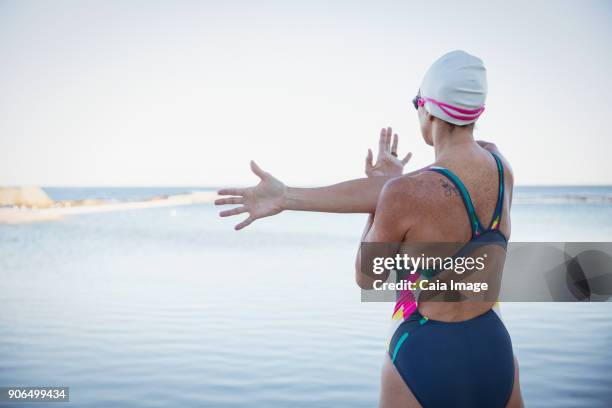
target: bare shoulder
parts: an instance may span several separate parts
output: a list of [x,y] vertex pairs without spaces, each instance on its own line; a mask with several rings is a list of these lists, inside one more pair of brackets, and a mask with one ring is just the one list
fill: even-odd
[[398,214],[407,215],[417,215],[421,209],[426,209],[432,197],[432,193],[438,186],[434,173],[424,171],[419,173],[400,176],[387,181],[381,193],[379,204],[386,208],[394,211]]
[[375,214],[374,224],[375,230],[380,234],[377,239],[384,240],[402,240],[410,230],[412,230],[422,217],[427,208],[419,198],[428,196],[423,188],[428,188],[428,185],[420,174],[418,175],[405,175],[388,180],[385,184],[380,195]]
[[491,142],[482,141],[478,141],[478,144],[483,148],[488,151],[496,154],[501,160],[504,167],[504,171],[507,179],[510,183],[510,185],[513,185],[514,177],[512,168],[509,161],[503,154],[500,150],[497,145]]

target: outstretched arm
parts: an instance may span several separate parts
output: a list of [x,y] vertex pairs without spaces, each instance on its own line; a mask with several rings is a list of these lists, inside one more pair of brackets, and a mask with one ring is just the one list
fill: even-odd
[[277,214],[284,210],[328,212],[335,213],[374,213],[379,195],[383,187],[388,180],[402,174],[403,168],[411,157],[410,153],[401,160],[397,158],[398,136],[392,134],[392,129],[388,128],[381,131],[377,161],[373,164],[373,156],[370,150],[366,159],[366,172],[368,178],[355,179],[324,187],[310,188],[295,188],[286,186],[282,182],[260,168],[255,162],[251,162],[251,169],[260,179],[260,183],[253,187],[243,188],[232,188],[220,190],[218,195],[227,195],[232,196],[215,200],[215,205],[237,204],[242,206],[223,211],[219,215],[226,217],[248,212],[249,217],[234,227],[238,230],[244,228],[257,219]]
[[[255,186],[246,188],[229,188],[220,190],[218,194],[224,196],[231,196],[215,200],[215,205],[223,205],[234,204],[240,206],[219,212],[221,217],[233,216],[247,212],[249,216],[243,221],[236,225],[234,229],[239,230],[249,225],[257,219],[274,215],[286,210],[338,213],[374,213],[381,192],[387,181],[402,174],[403,168],[411,158],[410,152],[401,161],[397,157],[398,136],[394,134],[392,143],[392,128],[381,129],[379,144],[379,150],[376,163],[372,164],[373,156],[370,149],[366,158],[366,173],[368,177],[343,182],[325,187],[307,188],[299,188],[289,187],[268,173],[262,170],[255,162],[251,161],[251,170],[260,178],[260,182]],[[494,144],[483,141],[477,142],[484,148],[491,151],[498,151]],[[408,174],[415,174],[423,170],[419,169]]]
[[309,211],[339,213],[373,213],[381,191],[385,183],[393,177],[387,176],[379,176],[379,177],[355,179],[324,187],[308,188],[299,188],[289,187],[286,189],[284,209],[298,211]]
[[251,161],[251,169],[260,178],[260,182],[254,187],[221,189],[217,194],[222,195],[230,195],[231,197],[216,199],[215,205],[237,204],[242,206],[220,212],[220,217],[226,217],[248,212],[250,216],[235,227],[236,231],[242,229],[257,219],[275,215],[284,210],[325,212],[334,213],[369,213],[374,212],[380,191],[390,177],[365,178],[352,180],[324,187],[306,188],[298,188],[285,186],[282,182],[260,168],[255,162]]

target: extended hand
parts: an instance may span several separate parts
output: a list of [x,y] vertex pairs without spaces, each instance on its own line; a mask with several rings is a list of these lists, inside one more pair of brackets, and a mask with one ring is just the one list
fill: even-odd
[[283,210],[283,205],[285,196],[286,186],[281,182],[268,173],[264,171],[253,161],[250,162],[251,170],[260,178],[260,182],[254,187],[242,188],[229,188],[218,191],[218,195],[227,195],[232,197],[223,198],[215,200],[215,205],[238,204],[242,204],[242,206],[220,212],[221,217],[237,215],[246,212],[250,213],[248,218],[236,225],[234,229],[239,230],[247,226],[257,219],[278,214]]
[[368,149],[368,153],[366,160],[365,172],[368,177],[387,176],[398,176],[402,175],[404,166],[407,164],[412,156],[411,151],[401,160],[397,158],[398,139],[398,135],[393,133],[393,144],[391,145],[392,128],[388,127],[387,129],[382,129],[380,134],[379,143],[379,149],[376,164],[372,164],[373,156],[371,149]]

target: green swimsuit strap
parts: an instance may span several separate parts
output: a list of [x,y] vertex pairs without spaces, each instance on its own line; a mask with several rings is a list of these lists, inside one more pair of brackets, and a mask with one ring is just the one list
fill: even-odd
[[497,163],[499,188],[497,201],[494,213],[491,222],[486,229],[476,215],[473,203],[467,189],[461,180],[450,170],[439,166],[430,166],[425,170],[434,171],[443,175],[453,183],[458,190],[461,196],[469,218],[472,232],[472,239],[476,238],[486,231],[498,229],[500,223],[503,205],[504,185],[504,179],[503,166],[498,156],[492,152],[491,153]]

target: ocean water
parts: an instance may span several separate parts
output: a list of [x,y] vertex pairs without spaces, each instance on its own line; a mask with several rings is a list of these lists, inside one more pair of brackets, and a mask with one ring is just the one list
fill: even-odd
[[[392,303],[360,303],[360,293],[354,282],[353,261],[365,216],[288,213],[258,221],[242,232],[232,231],[237,219],[219,219],[214,205],[193,206],[83,215],[59,221],[22,225],[0,225],[0,386],[70,386],[71,407],[373,407],[378,401],[380,369],[386,345]],[[520,366],[521,387],[527,407],[612,407],[612,303],[586,304],[503,303],[502,311]],[[612,188],[539,188],[517,189],[512,213],[514,241],[612,241]],[[55,199],[101,198],[130,199],[181,192],[187,189],[55,189],[48,190]]]

